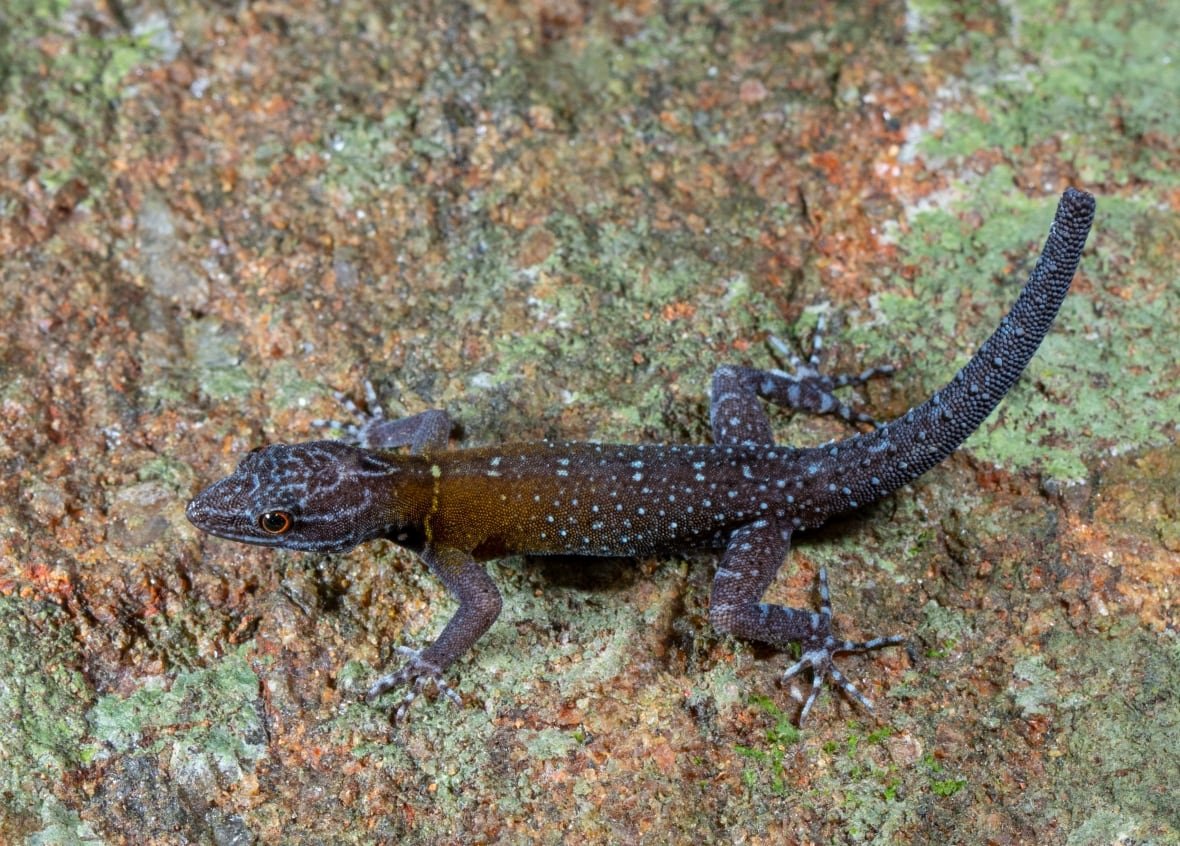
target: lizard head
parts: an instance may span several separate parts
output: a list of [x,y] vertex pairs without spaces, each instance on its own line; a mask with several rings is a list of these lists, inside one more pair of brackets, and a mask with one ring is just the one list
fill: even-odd
[[213,535],[245,543],[312,551],[339,552],[386,533],[390,528],[383,520],[382,510],[374,504],[373,490],[375,481],[398,471],[388,462],[370,452],[335,441],[320,441],[291,445],[277,444],[253,450],[245,456],[232,474],[200,492],[186,507],[186,516],[196,527]]

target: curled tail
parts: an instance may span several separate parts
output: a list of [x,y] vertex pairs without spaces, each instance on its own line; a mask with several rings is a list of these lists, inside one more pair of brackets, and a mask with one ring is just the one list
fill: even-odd
[[825,469],[844,480],[844,485],[834,484],[819,496],[834,513],[869,503],[912,481],[948,456],[985,420],[1016,381],[1046,335],[1069,289],[1093,220],[1096,200],[1089,194],[1069,187],[1061,198],[1041,255],[1010,312],[953,380],[924,403],[874,431],[816,450]]

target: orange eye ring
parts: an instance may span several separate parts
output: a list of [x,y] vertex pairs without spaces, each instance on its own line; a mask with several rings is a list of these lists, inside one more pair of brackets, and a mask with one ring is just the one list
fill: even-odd
[[286,533],[292,526],[293,522],[290,513],[283,511],[269,511],[262,514],[258,519],[258,525],[264,532],[274,535],[280,535]]

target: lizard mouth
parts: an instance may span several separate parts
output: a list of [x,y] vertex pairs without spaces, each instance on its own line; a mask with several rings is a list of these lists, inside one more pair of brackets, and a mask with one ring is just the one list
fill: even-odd
[[255,545],[304,551],[343,552],[352,548],[363,539],[348,533],[334,534],[324,538],[317,538],[294,532],[278,535],[260,529],[255,507],[238,503],[234,496],[238,488],[234,479],[227,478],[211,486],[194,497],[186,506],[185,514],[190,523],[202,531],[224,539]]
[[254,544],[270,546],[281,546],[278,536],[263,533],[253,520],[251,510],[239,501],[240,487],[233,478],[227,478],[210,486],[195,496],[186,506],[186,518],[198,529],[221,538]]

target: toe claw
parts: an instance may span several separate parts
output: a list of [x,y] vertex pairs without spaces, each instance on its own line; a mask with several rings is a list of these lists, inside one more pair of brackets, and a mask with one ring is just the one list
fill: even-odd
[[808,666],[808,662],[804,659],[801,659],[785,671],[782,677],[784,681],[793,677],[803,670],[804,668]]
[[802,709],[801,709],[798,722],[801,728],[816,701],[822,687],[823,676],[817,672],[813,677],[811,689]]

